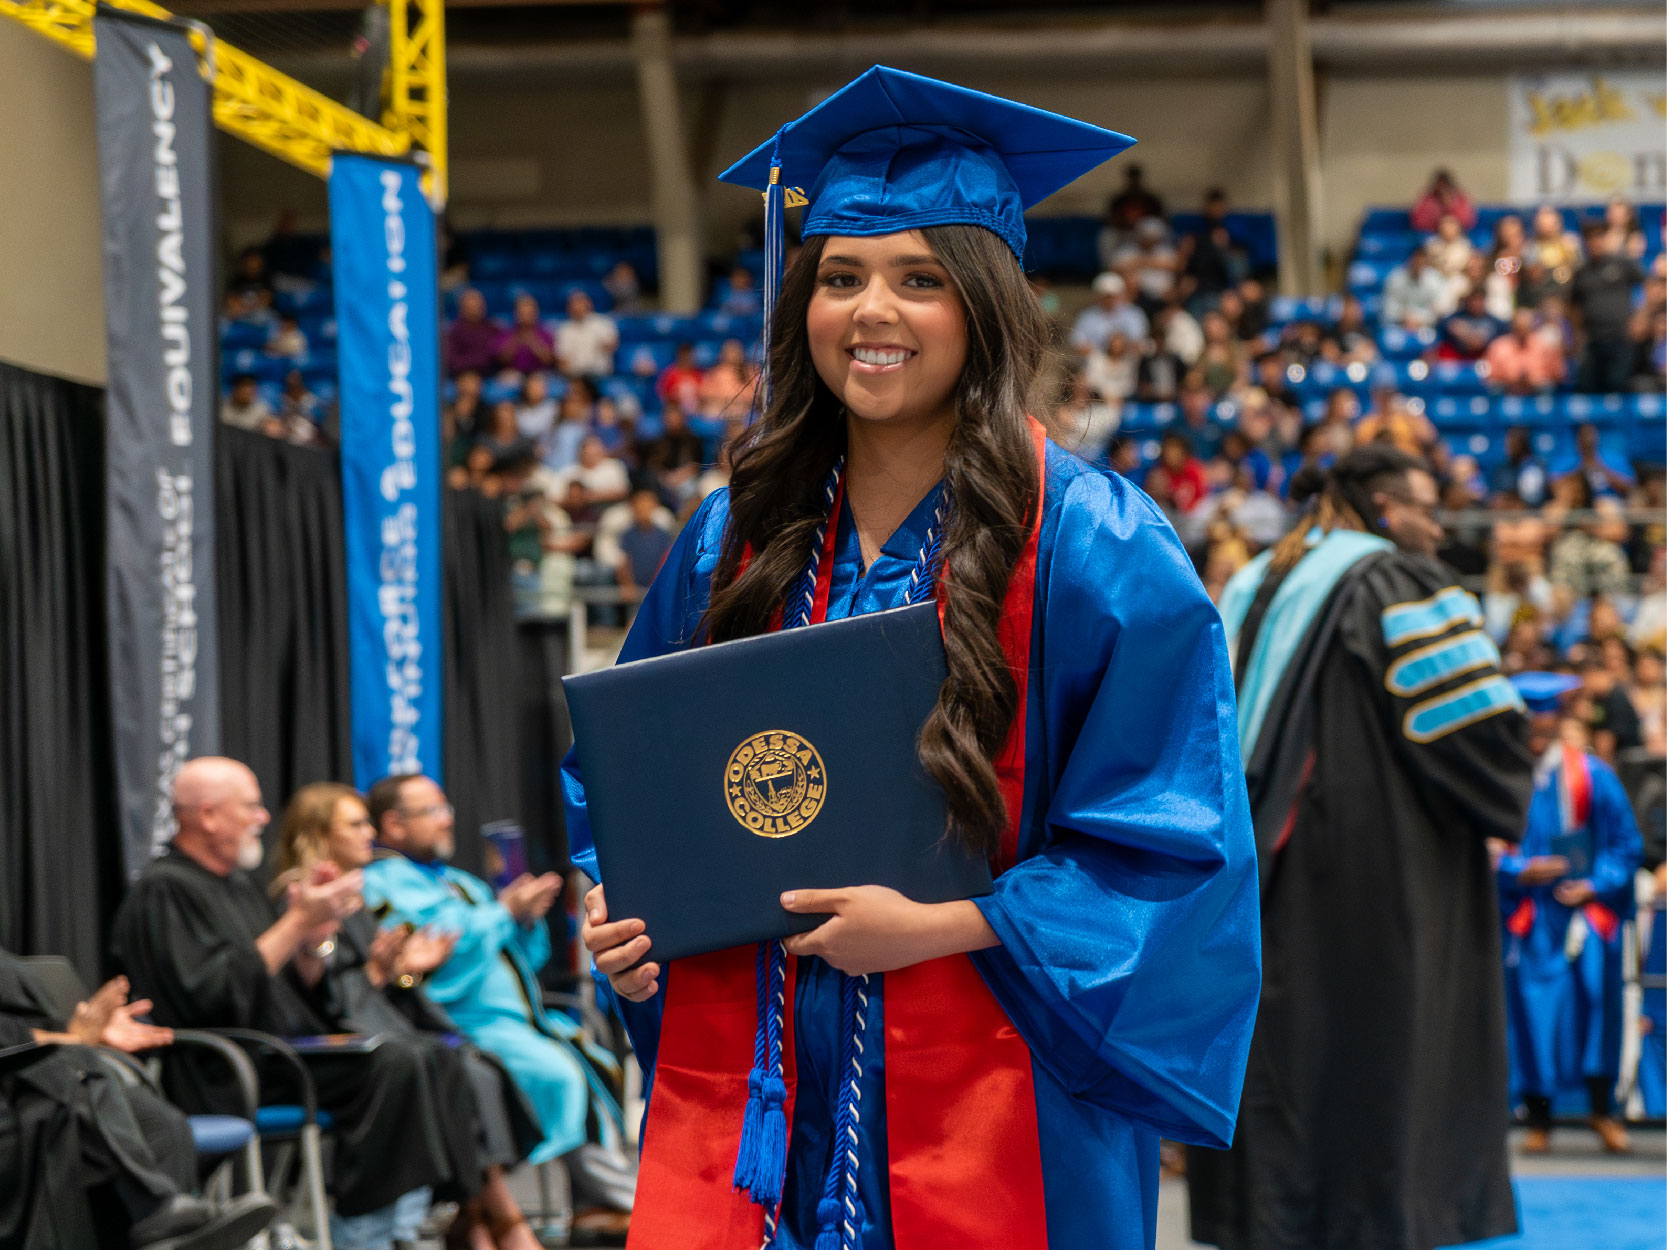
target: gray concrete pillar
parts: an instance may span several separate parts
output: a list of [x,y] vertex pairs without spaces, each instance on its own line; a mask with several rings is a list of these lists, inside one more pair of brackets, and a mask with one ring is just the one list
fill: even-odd
[[704,256],[701,227],[701,190],[695,183],[684,134],[672,49],[670,16],[664,8],[640,8],[631,15],[631,38],[648,159],[659,257],[661,302],[666,312],[689,313],[700,309],[704,292]]
[[1274,149],[1274,190],[1279,249],[1279,287],[1284,294],[1320,294],[1325,276],[1320,251],[1321,225],[1321,189],[1318,162],[1318,108],[1308,22],[1308,0],[1264,0],[1269,52],[1268,75]]

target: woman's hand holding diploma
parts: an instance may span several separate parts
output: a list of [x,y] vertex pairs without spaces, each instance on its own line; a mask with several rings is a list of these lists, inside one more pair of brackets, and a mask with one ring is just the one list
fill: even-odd
[[801,889],[782,894],[782,907],[793,913],[828,914],[830,918],[813,930],[784,939],[785,950],[796,956],[816,956],[852,977],[888,971],[950,955],[997,946],[999,940],[975,904],[966,900],[932,904],[917,903],[888,887],[866,885],[828,890]]
[[581,929],[581,941],[593,956],[597,968],[607,976],[615,992],[629,1001],[640,1002],[652,997],[658,990],[659,965],[650,962],[633,967],[648,951],[650,944],[643,921],[632,918],[609,922],[603,886],[598,884],[585,897],[585,915]]

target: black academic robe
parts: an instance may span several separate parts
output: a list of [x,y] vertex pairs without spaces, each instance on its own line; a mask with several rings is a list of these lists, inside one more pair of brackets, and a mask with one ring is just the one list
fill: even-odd
[[[94,1049],[65,1045],[24,1068],[0,1076],[0,1250],[94,1250],[173,1195],[195,1189],[195,1155],[189,1125],[182,1114],[143,1088],[129,1087],[105,1067]],[[65,1022],[56,1018],[49,997],[32,982],[27,965],[0,949],[0,1047],[28,1043],[36,1030],[61,1031]]]
[[[244,1027],[290,1037],[343,1031],[343,1018],[327,978],[317,987],[305,987],[289,968],[270,976],[254,940],[275,921],[275,909],[255,881],[240,871],[219,877],[172,848],[136,880],[116,913],[113,937],[114,962],[131,978],[134,996],[152,998],[156,1023],[178,1028]],[[387,1034],[370,1054],[307,1057],[320,1108],[331,1112],[335,1145],[331,1184],[339,1213],[347,1217],[380,1209],[410,1190],[460,1181],[449,1136],[458,1129],[445,1118],[457,1095],[436,1090],[430,1048],[421,1038]],[[175,1099],[191,1109],[231,1111],[235,1105],[223,1066],[186,1053],[170,1057],[164,1071]],[[262,1063],[263,1090],[282,1080],[282,1068]]]
[[1340,581],[1285,670],[1246,766],[1262,875],[1263,991],[1233,1146],[1227,1153],[1193,1147],[1188,1163],[1193,1238],[1231,1250],[1426,1250],[1512,1233],[1516,1225],[1506,1154],[1507,1082],[1499,922],[1486,838],[1519,838],[1533,787],[1520,707],[1479,636],[1480,613],[1439,562],[1392,551],[1368,556]]
[[439,1195],[472,1197],[487,1164],[511,1167],[525,1159],[542,1139],[542,1131],[526,1098],[502,1064],[469,1042],[456,1022],[419,987],[373,986],[364,971],[377,927],[373,917],[361,911],[343,922],[327,974],[335,1001],[341,1005],[340,1027],[354,1032],[383,1035],[402,1034],[422,1042],[427,1048],[436,1088],[445,1091],[447,1104],[443,1119],[456,1130],[448,1136],[459,1186],[456,1194]]

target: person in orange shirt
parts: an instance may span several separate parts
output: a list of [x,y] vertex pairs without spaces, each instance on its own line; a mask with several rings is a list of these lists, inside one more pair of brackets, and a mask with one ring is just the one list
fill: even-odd
[[1519,308],[1514,311],[1509,330],[1489,344],[1482,358],[1488,366],[1490,381],[1511,394],[1535,394],[1562,384],[1566,374],[1566,361],[1547,338],[1536,333],[1536,314],[1532,309]]
[[1428,418],[1411,410],[1405,397],[1395,393],[1380,393],[1375,398],[1373,410],[1356,425],[1354,435],[1355,446],[1361,446],[1377,442],[1387,443],[1413,456],[1421,458],[1437,440],[1437,433]]

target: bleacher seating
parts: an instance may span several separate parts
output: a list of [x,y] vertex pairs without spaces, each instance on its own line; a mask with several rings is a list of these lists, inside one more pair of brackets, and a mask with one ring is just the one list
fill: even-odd
[[[1380,358],[1372,363],[1291,365],[1285,383],[1300,401],[1305,420],[1318,420],[1333,389],[1348,388],[1369,404],[1372,392],[1388,387],[1408,397],[1413,410],[1425,412],[1456,453],[1471,454],[1487,466],[1503,455],[1506,428],[1528,426],[1541,453],[1558,457],[1572,448],[1573,426],[1588,421],[1599,426],[1604,450],[1620,459],[1651,463],[1667,461],[1667,398],[1660,394],[1507,396],[1490,387],[1485,363],[1434,359],[1436,333],[1385,325],[1376,331]],[[612,301],[599,278],[624,259],[650,284],[657,273],[652,232],[646,228],[480,230],[465,237],[473,285],[485,295],[491,316],[507,319],[520,292],[534,294],[550,326],[560,319],[570,290],[584,289],[601,311],[610,311]],[[621,338],[613,376],[600,382],[601,392],[638,414],[644,434],[657,429],[659,406],[654,376],[671,362],[680,343],[691,343],[700,367],[712,365],[725,340],[739,339],[756,358],[763,318],[716,311],[730,289],[727,276],[715,281],[708,309],[690,316],[652,313],[615,316]],[[276,311],[295,315],[310,347],[300,362],[271,357],[264,352],[268,331],[261,326],[230,322],[222,330],[223,377],[249,372],[274,406],[287,370],[299,367],[310,389],[327,403],[336,393],[335,319],[327,271],[313,285],[287,280],[274,301]],[[1421,241],[1403,208],[1372,208],[1367,211],[1344,286],[1362,299],[1369,322],[1376,320],[1384,277]],[[1028,222],[1027,268],[1049,276],[1085,281],[1097,271],[1098,218],[1039,217]],[[1297,321],[1334,322],[1341,312],[1342,295],[1272,298],[1264,347],[1273,347],[1285,327]],[[1156,456],[1158,437],[1180,417],[1177,405],[1129,403],[1123,407],[1121,434],[1135,442],[1144,464]],[[1269,269],[1276,259],[1272,215],[1238,212],[1229,216],[1228,227],[1258,269]],[[1493,227],[1513,207],[1481,206],[1473,236],[1479,246],[1490,246]],[[1652,255],[1661,249],[1661,205],[1639,206]],[[756,249],[739,253],[733,264],[762,281],[764,252]],[[488,378],[482,393],[489,402],[514,397],[514,388]],[[1223,430],[1237,421],[1236,405],[1223,400],[1211,421]],[[1601,209],[1594,207],[1562,210],[1571,229]],[[1198,227],[1198,220],[1182,213],[1171,221],[1178,236]],[[551,376],[551,395],[559,400],[567,392],[566,378]],[[454,315],[458,290],[446,294],[443,312]]]

